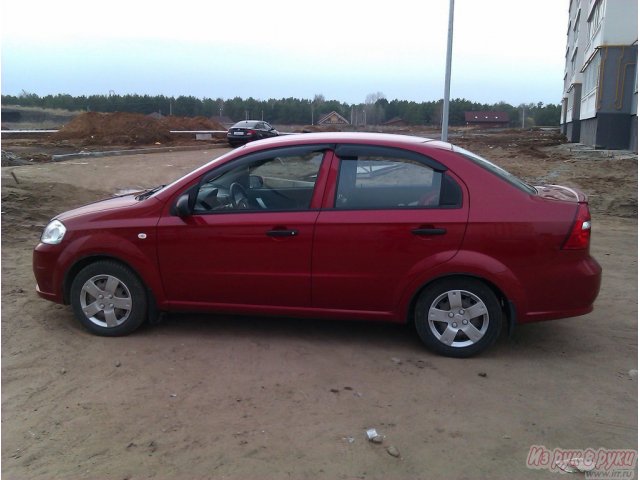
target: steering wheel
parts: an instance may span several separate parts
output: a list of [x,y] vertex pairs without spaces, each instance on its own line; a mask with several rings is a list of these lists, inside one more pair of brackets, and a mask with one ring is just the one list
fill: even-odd
[[235,182],[230,185],[229,194],[232,206],[235,209],[248,209],[250,208],[248,195],[244,187],[239,183]]

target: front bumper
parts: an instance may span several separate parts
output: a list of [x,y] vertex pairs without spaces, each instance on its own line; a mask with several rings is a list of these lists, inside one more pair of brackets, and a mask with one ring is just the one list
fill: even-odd
[[39,243],[34,249],[32,258],[33,272],[37,283],[36,290],[39,296],[45,299],[58,303],[64,303],[62,283],[63,276],[59,270],[59,265],[58,261],[60,250],[59,245],[50,245]]

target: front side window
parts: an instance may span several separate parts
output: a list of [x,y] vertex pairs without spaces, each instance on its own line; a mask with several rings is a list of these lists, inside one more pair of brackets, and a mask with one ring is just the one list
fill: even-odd
[[215,171],[205,176],[196,189],[193,210],[195,214],[237,211],[258,211],[303,210],[309,208],[320,165],[324,155],[322,151],[277,153],[267,156],[263,155],[254,160],[244,159],[238,162],[236,166],[217,174]]
[[335,204],[336,209],[385,209],[455,207],[460,205],[461,197],[460,189],[456,182],[442,170],[433,167],[414,158],[405,158],[400,154],[396,155],[392,152],[372,153],[344,156],[340,161],[340,167]]

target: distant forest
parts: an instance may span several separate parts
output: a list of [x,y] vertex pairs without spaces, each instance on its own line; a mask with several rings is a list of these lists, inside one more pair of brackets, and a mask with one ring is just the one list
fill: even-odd
[[[442,101],[417,102],[404,100],[387,100],[381,92],[367,95],[365,102],[358,104],[348,104],[333,100],[326,100],[323,95],[315,95],[314,99],[287,98],[263,100],[235,98],[225,100],[187,96],[169,97],[162,95],[151,96],[134,94],[120,95],[115,94],[107,95],[73,96],[65,94],[41,96],[23,91],[19,96],[1,95],[2,106],[16,105],[77,111],[151,113],[191,117],[199,116],[210,117],[227,117],[234,121],[249,119],[263,119],[271,123],[306,125],[315,123],[325,114],[335,111],[355,125],[371,125],[382,124],[392,119],[399,118],[411,125],[438,125],[441,121]],[[524,109],[525,126],[554,126],[560,123],[561,105],[537,103],[514,106],[504,102],[493,104],[484,104],[462,99],[451,99],[449,125],[464,125],[464,111],[501,111],[508,112],[513,127],[522,127]]]

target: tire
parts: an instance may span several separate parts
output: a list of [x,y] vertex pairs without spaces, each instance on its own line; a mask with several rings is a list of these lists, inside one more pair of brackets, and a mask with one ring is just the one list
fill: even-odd
[[414,318],[416,330],[423,343],[431,350],[445,356],[461,358],[474,355],[488,348],[495,343],[501,331],[502,319],[502,310],[495,294],[487,285],[478,280],[467,278],[449,278],[437,282],[427,287],[420,295],[416,304]]
[[117,262],[106,260],[101,260],[84,267],[75,277],[71,286],[71,303],[75,316],[85,328],[96,335],[105,336],[120,336],[129,334],[139,327],[147,317],[147,296],[145,287],[139,278],[127,267]]

